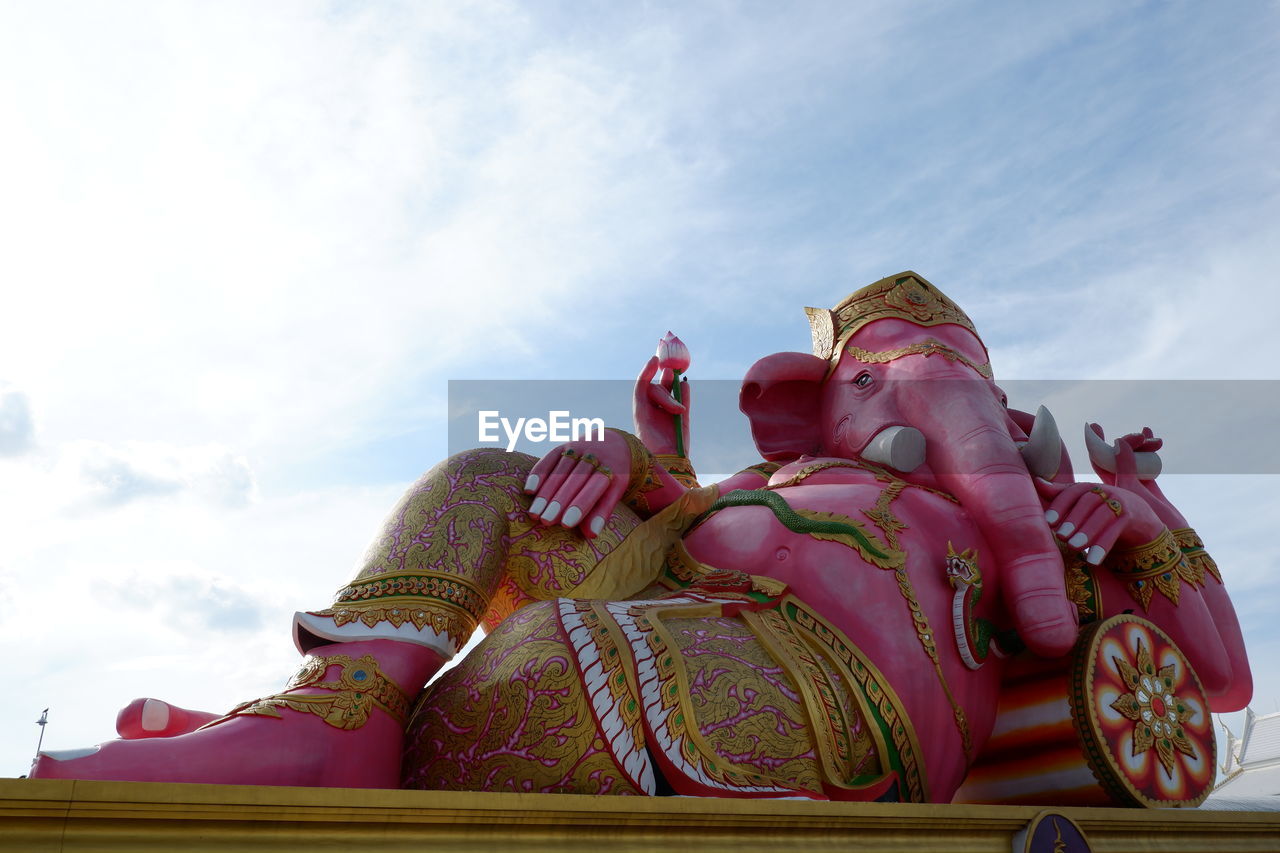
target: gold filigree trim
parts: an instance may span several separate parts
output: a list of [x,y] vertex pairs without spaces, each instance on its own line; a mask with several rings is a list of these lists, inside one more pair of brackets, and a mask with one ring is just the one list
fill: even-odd
[[[780,489],[800,482],[818,471],[841,467],[865,470],[875,475],[877,480],[886,484],[873,507],[862,512],[883,534],[887,543],[901,558],[879,567],[893,570],[901,593],[908,606],[920,645],[932,663],[939,682],[949,702],[966,757],[972,758],[972,739],[964,709],[956,699],[945,677],[936,648],[935,635],[917,598],[905,567],[905,553],[898,534],[908,527],[892,513],[891,504],[910,484],[880,467],[859,461],[835,460],[822,460],[803,467],[798,473],[778,484],[765,487],[770,490]],[[799,514],[815,519],[821,515],[825,521],[833,514],[795,510]],[[917,487],[938,495],[954,503],[957,499],[945,493],[925,487]]]
[[892,548],[903,554],[903,559],[892,567],[900,592],[908,606],[919,643],[932,663],[938,681],[952,708],[954,722],[960,735],[963,750],[966,758],[973,760],[973,746],[966,713],[955,697],[942,669],[935,640],[936,636],[916,595],[906,568],[905,551],[902,547],[898,534],[908,527],[892,513],[891,505],[907,486],[906,482],[895,478],[881,493],[872,509],[863,512],[881,531]]
[[1205,549],[1204,543],[1200,536],[1190,527],[1173,529],[1170,531],[1177,545],[1185,552]]
[[808,718],[809,728],[827,784],[848,787],[849,780],[861,776],[884,776],[885,746],[882,739],[869,737],[871,726],[843,708],[830,675],[821,665],[810,648],[792,628],[792,624],[776,607],[759,613],[744,612],[741,616],[752,629],[773,658],[781,663],[802,695],[802,706]]
[[770,490],[775,490],[799,484],[811,476],[824,470],[835,468],[846,468],[864,471],[873,475],[877,481],[890,484],[901,483],[903,487],[926,491],[955,504],[960,502],[953,496],[938,489],[906,482],[892,473],[887,468],[862,460],[824,459],[808,464],[786,479],[776,484],[769,484],[763,487]]
[[[238,706],[223,717],[207,724],[203,728],[240,716],[263,716],[282,719],[279,709],[283,708],[320,717],[325,723],[338,729],[351,730],[363,727],[374,709],[381,709],[403,726],[407,719],[411,704],[410,697],[397,683],[383,673],[372,654],[354,660],[346,655],[331,655],[326,657],[308,657],[282,693],[253,700]],[[317,688],[335,691],[327,694],[302,694],[289,692],[304,688]],[[341,670],[336,680],[324,680],[325,673],[333,666],[340,666]]]
[[1207,553],[1202,538],[1191,528],[1179,528],[1171,531],[1177,544],[1182,550],[1191,574],[1186,578],[1200,585],[1204,585],[1204,578],[1206,574],[1211,575],[1219,584],[1223,583],[1219,568],[1213,558]]
[[781,466],[778,462],[762,462],[749,466],[738,473],[745,473],[750,472],[758,475],[764,479],[766,483]]
[[615,428],[607,428],[625,439],[630,452],[630,469],[627,489],[621,499],[623,503],[637,513],[647,516],[652,510],[645,495],[662,487],[662,482],[657,470],[658,461],[638,437],[628,432]]
[[695,488],[699,487],[696,473],[691,462],[687,457],[670,454],[658,454],[654,457],[675,479],[687,488]]
[[1071,548],[1061,541],[1057,541],[1065,567],[1065,586],[1067,597],[1077,609],[1079,620],[1082,625],[1094,621],[1100,612],[1100,592],[1092,574],[1092,567],[1077,550]]
[[450,610],[439,601],[430,607],[412,606],[408,603],[385,602],[348,603],[341,607],[332,607],[317,611],[308,611],[309,615],[332,618],[336,627],[340,627],[357,621],[371,628],[383,622],[389,623],[398,628],[408,622],[420,631],[428,627],[438,635],[448,637],[456,651],[464,645],[478,623],[478,619],[470,614],[460,610]]
[[[886,544],[868,530],[862,522],[840,513],[794,508],[793,512],[798,516],[810,521],[833,522],[855,528],[863,538],[852,533],[808,531],[807,535],[817,540],[836,542],[857,551],[863,560],[881,569],[893,569],[904,563],[906,554],[895,544]],[[905,527],[891,515],[873,516],[876,510],[865,512],[884,532],[887,528],[886,539]]]
[[933,339],[929,339],[905,347],[879,352],[869,351],[853,345],[847,347],[845,351],[862,363],[875,364],[887,363],[905,356],[919,354],[929,357],[933,355],[940,355],[949,361],[961,363],[969,367],[988,380],[994,376],[989,363],[977,363],[960,352]]
[[1116,549],[1113,553],[1112,569],[1118,573],[1139,577],[1170,570],[1182,556],[1182,551],[1171,532],[1165,529],[1154,541],[1132,548]]
[[489,596],[460,576],[441,572],[426,571],[390,573],[353,581],[338,592],[332,607],[336,609],[361,606],[395,599],[406,615],[405,621],[413,621],[408,614],[416,608],[439,602],[460,609],[478,620],[487,607]]
[[372,576],[354,581],[340,590],[333,605],[321,610],[309,611],[310,615],[331,618],[337,628],[357,621],[372,629],[384,621],[397,628],[410,623],[419,631],[429,628],[437,634],[449,637],[456,650],[464,644],[488,608],[490,597],[467,581],[455,575],[435,572],[400,572]]
[[877,320],[889,317],[902,319],[921,326],[948,324],[960,325],[977,336],[977,331],[969,317],[953,302],[934,286],[914,272],[907,271],[881,280],[856,291],[831,310],[806,309],[812,330],[814,354],[821,358],[836,360],[845,342],[862,327]]
[[1194,583],[1195,572],[1188,564],[1173,534],[1167,528],[1152,542],[1134,548],[1114,550],[1110,568],[1126,579],[1129,592],[1134,599],[1142,605],[1144,611],[1148,610],[1153,593],[1157,590],[1176,606],[1179,602],[1182,581]]
[[[916,734],[906,714],[901,701],[885,678],[840,631],[802,603],[800,599],[790,595],[781,608],[789,624],[804,631],[808,635],[807,645],[822,652],[824,658],[832,663],[844,679],[862,693],[872,712],[882,720],[893,740],[893,749],[902,765],[904,781],[910,802],[927,802],[927,781]],[[888,754],[879,732],[872,732],[882,758],[887,759]]]

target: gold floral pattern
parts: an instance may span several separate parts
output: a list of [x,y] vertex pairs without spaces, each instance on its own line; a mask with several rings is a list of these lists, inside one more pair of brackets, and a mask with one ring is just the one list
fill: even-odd
[[484,449],[459,454],[434,467],[405,493],[366,552],[356,577],[339,589],[333,605],[310,615],[332,618],[336,627],[358,623],[371,628],[386,622],[398,628],[407,623],[445,637],[455,650],[462,647],[482,619],[491,625],[530,602],[566,594],[583,581],[638,523],[636,516],[623,508],[613,513],[597,537],[589,540],[563,527],[542,525],[527,514],[531,498],[523,493],[523,484],[535,460],[526,454]]
[[1076,606],[1080,624],[1084,625],[1096,620],[1102,611],[1101,592],[1092,574],[1093,568],[1079,551],[1069,546],[1064,542],[1058,541],[1058,546],[1063,558],[1065,570],[1065,586],[1067,598]]
[[1136,666],[1118,657],[1114,660],[1129,691],[1111,703],[1111,707],[1135,723],[1132,754],[1136,756],[1154,748],[1161,763],[1169,774],[1174,771],[1174,750],[1194,760],[1199,757],[1182,725],[1191,717],[1187,706],[1173,693],[1176,667],[1173,663],[1156,669],[1149,649],[1139,640],[1137,647]]
[[[408,714],[411,699],[402,688],[380,670],[374,657],[369,654],[355,660],[345,655],[336,654],[325,657],[313,656],[306,659],[299,671],[286,686],[286,692],[253,700],[236,707],[225,716],[206,725],[211,726],[239,716],[253,715],[280,718],[279,708],[316,715],[335,728],[351,730],[363,727],[374,709],[382,709],[403,726]],[[303,688],[318,688],[334,691],[326,694],[305,694],[289,692]],[[333,666],[341,667],[337,680],[324,680],[325,673]]]
[[423,693],[408,724],[402,783],[407,788],[545,793],[641,794],[617,764],[599,731],[573,652],[558,617],[556,602],[541,602],[518,611],[491,633],[461,663],[441,676]]
[[687,488],[698,488],[699,485],[695,471],[691,462],[687,457],[669,454],[657,454],[655,458],[667,471],[675,479]]
[[888,316],[903,319],[921,326],[948,324],[960,325],[977,336],[976,328],[968,316],[936,287],[914,272],[908,271],[886,278],[855,291],[831,310],[805,308],[812,330],[814,355],[824,359],[836,359],[844,343],[863,326]]
[[1190,572],[1185,576],[1189,581],[1203,586],[1205,574],[1213,577],[1219,585],[1223,583],[1219,568],[1213,558],[1207,553],[1202,538],[1191,528],[1179,528],[1171,531],[1178,545],[1182,550]]
[[1114,550],[1110,566],[1118,574],[1125,578],[1130,595],[1147,611],[1154,592],[1158,591],[1176,606],[1179,602],[1182,582],[1194,583],[1195,574],[1188,564],[1173,534],[1167,528],[1152,542],[1132,548]]

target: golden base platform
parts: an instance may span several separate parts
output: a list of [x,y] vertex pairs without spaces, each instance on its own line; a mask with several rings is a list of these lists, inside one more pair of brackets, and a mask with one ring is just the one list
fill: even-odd
[[[1009,853],[1016,837],[1043,810],[1038,807],[838,803],[804,801],[604,797],[565,795],[446,792],[7,779],[0,780],[0,850],[39,853],[58,851],[166,852],[241,851],[454,851],[713,851],[928,851]],[[1280,849],[1280,813],[1086,808],[1054,809],[1074,821],[1095,851],[1275,851]]]

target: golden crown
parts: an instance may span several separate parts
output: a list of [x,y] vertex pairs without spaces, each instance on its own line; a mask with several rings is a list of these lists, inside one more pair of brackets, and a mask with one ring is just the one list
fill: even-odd
[[835,362],[848,339],[863,326],[886,317],[899,318],[925,327],[945,324],[955,324],[966,328],[977,337],[977,332],[971,320],[959,307],[927,280],[912,271],[906,271],[886,278],[853,292],[833,309],[805,308],[811,326],[814,355]]

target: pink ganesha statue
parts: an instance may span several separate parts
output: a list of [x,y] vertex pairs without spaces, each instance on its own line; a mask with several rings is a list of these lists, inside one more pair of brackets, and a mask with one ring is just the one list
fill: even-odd
[[[460,453],[435,467],[408,490],[331,607],[296,614],[293,638],[306,661],[282,691],[219,714],[190,711],[154,699],[136,700],[118,716],[120,738],[86,750],[43,753],[32,768],[35,777],[288,785],[935,802],[962,801],[1195,806],[1211,789],[1216,761],[1209,712],[1242,709],[1253,689],[1241,632],[1218,569],[1187,522],[1156,486],[1159,442],[1148,429],[1107,445],[1095,424],[1087,439],[1099,483],[1077,483],[1050,414],[1012,411],[993,378],[985,347],[967,315],[922,276],[906,271],[856,291],[832,310],[808,309],[815,354],[778,353],[754,364],[739,397],[763,461],[716,485],[700,486],[684,451],[688,422],[687,350],[669,338],[662,363],[651,358],[636,388],[636,430],[560,446],[541,459],[493,448]],[[480,625],[488,634],[458,665],[423,687]]]

